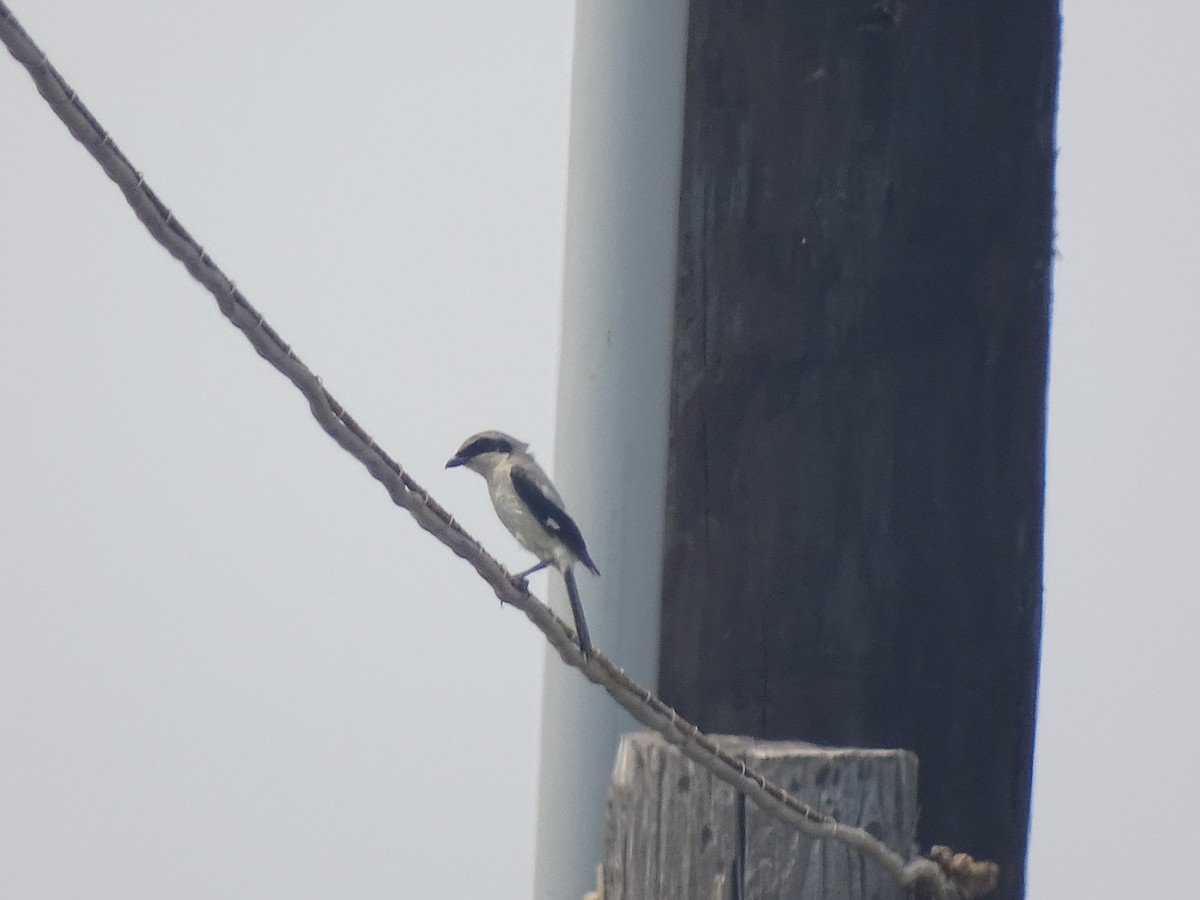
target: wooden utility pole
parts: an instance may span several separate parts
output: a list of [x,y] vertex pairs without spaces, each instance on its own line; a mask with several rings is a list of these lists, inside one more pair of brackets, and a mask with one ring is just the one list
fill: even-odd
[[919,841],[938,842],[999,863],[1004,900],[1023,896],[1040,626],[1046,378],[1052,239],[1054,128],[1060,22],[1055,0],[966,3],[955,0],[761,0],[751,3],[692,0],[689,13],[660,655],[662,697],[705,730],[767,738],[914,750],[921,765]]

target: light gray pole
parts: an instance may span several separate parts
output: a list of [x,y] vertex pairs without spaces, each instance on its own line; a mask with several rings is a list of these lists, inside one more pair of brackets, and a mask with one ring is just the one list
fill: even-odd
[[[584,533],[603,576],[578,575],[594,644],[634,677],[653,689],[657,675],[658,620],[674,296],[687,17],[687,0],[577,0],[573,65],[565,260],[554,477]],[[605,796],[619,736],[633,724],[602,691],[562,665],[552,650],[545,661],[535,883],[537,900],[576,900],[594,885],[594,869],[602,857]],[[566,602],[560,579],[550,578],[551,604],[566,614]]]

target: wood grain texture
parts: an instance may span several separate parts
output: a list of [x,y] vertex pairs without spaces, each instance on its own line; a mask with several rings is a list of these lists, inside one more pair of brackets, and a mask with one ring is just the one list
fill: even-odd
[[910,747],[922,760],[920,838],[1000,862],[1004,900],[1022,896],[1040,629],[1046,383],[1059,18],[1054,0],[1016,0],[1006,3],[692,0],[689,30],[659,687],[663,698],[706,730],[843,745]]
[[[605,900],[766,900],[783,897],[807,900],[902,900],[903,894],[891,878],[846,847],[830,840],[813,840],[765,815],[680,753],[656,733],[634,733],[622,738],[610,794],[604,877]],[[790,742],[760,742],[726,736],[721,745],[813,807],[846,823],[866,828],[898,852],[908,855],[916,825],[917,761],[913,754],[901,751],[824,748]]]

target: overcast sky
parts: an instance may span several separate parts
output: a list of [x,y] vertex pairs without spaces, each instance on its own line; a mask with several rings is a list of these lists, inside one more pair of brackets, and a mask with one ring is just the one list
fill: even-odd
[[[256,356],[183,269],[151,240],[112,185],[48,109],[23,70],[4,53],[0,66],[0,401],[6,419],[0,507],[0,896],[17,898],[530,897],[542,639],[521,615],[499,607],[468,567],[434,543],[315,425],[298,393]],[[493,425],[522,436],[551,461],[563,229],[573,4],[564,0],[392,2],[314,3],[16,0],[14,12],[167,205],[366,429],[511,567],[528,559],[495,521],[477,478],[441,466],[465,435]],[[1200,665],[1194,648],[1200,583],[1194,510],[1200,505],[1200,405],[1194,343],[1200,330],[1199,107],[1194,98],[1197,7],[1177,0],[1135,10],[1072,0],[1066,7],[1048,485],[1045,631],[1029,897],[1184,896],[1200,779],[1194,763]],[[522,347],[498,376],[497,346]]]

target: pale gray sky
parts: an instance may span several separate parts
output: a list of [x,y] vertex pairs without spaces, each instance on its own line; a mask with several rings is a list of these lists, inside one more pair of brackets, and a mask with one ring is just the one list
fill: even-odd
[[[0,896],[17,898],[530,897],[542,639],[521,615],[502,609],[466,566],[423,534],[313,422],[302,399],[217,312],[212,300],[148,236],[115,190],[6,54],[0,62],[0,398],[7,420],[0,512],[0,848]],[[397,2],[314,3],[15,2],[15,13],[166,203],[366,429],[510,565],[527,560],[493,518],[478,480],[441,466],[465,434],[496,425],[526,438],[551,461],[573,6],[568,0]],[[1194,101],[1196,7],[1178,0],[1135,11],[1074,0],[1067,4],[1059,163],[1059,252],[1053,343],[1044,653],[1030,897],[1182,895],[1191,840],[1200,779],[1192,764],[1200,667],[1193,645],[1200,574],[1190,513],[1200,502],[1196,462],[1200,415],[1193,344],[1200,327],[1200,255],[1196,253],[1200,109]],[[500,382],[495,353],[504,340],[524,347]]]

